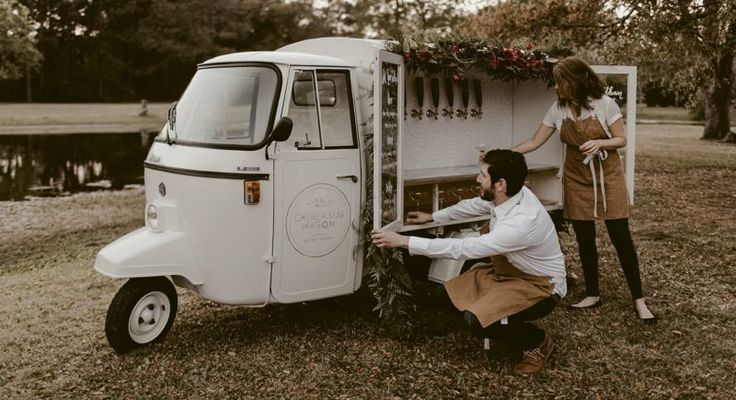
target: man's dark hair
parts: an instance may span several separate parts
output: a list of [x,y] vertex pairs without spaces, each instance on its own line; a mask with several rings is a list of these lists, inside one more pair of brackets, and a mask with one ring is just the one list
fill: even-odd
[[524,156],[520,153],[511,150],[503,149],[489,150],[483,158],[483,162],[489,165],[488,172],[491,178],[491,182],[495,183],[501,179],[505,179],[507,186],[507,191],[506,195],[510,197],[518,193],[523,186],[527,176],[528,170]]

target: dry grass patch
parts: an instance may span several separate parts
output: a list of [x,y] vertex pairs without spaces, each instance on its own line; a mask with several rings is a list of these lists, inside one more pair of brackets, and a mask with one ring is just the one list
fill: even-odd
[[[566,305],[584,295],[581,281],[571,286],[568,299],[542,323],[553,332],[557,348],[547,369],[539,377],[521,378],[511,374],[512,358],[503,354],[488,362],[480,352],[480,341],[464,331],[454,315],[428,305],[419,309],[419,333],[409,341],[394,341],[379,334],[370,296],[363,291],[351,296],[303,304],[269,306],[260,310],[213,304],[180,289],[180,310],[172,330],[165,342],[122,356],[115,355],[104,340],[104,319],[107,306],[121,282],[102,277],[91,270],[95,254],[105,244],[142,224],[143,195],[140,190],[96,193],[14,203],[0,203],[0,302],[4,314],[0,322],[0,390],[5,398],[398,398],[735,398],[736,350],[736,309],[736,243],[734,194],[736,190],[736,147],[698,140],[701,128],[689,126],[644,126],[638,127],[636,197],[632,228],[640,256],[645,290],[661,322],[652,328],[638,322],[614,251],[603,231],[600,236],[602,307],[588,312],[573,311]],[[570,269],[582,277],[573,238],[561,235]]]

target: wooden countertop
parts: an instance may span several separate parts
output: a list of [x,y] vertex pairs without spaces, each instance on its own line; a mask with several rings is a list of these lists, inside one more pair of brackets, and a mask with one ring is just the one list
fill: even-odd
[[[460,166],[456,167],[432,168],[407,170],[403,171],[403,177],[405,185],[412,185],[428,183],[435,183],[461,181],[475,178],[479,172],[479,166],[477,165]],[[555,173],[559,170],[558,166],[538,164],[528,164],[529,173],[537,173],[546,172]]]

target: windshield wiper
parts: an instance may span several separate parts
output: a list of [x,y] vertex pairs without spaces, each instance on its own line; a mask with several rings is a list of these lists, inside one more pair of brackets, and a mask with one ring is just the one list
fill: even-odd
[[176,114],[176,107],[179,101],[174,101],[170,106],[168,110],[167,117],[166,139],[166,143],[171,146],[172,142],[170,135],[170,131],[173,130],[175,134]]

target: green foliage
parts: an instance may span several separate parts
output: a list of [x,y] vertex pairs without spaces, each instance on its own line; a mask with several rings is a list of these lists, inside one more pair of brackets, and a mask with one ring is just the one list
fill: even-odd
[[430,74],[439,74],[451,77],[456,80],[462,79],[466,72],[472,69],[482,71],[492,78],[507,81],[541,80],[550,82],[552,78],[551,71],[547,66],[550,59],[546,51],[539,49],[534,49],[533,43],[527,42],[522,46],[507,47],[478,38],[463,38],[458,36],[434,38],[425,36],[421,38],[409,36],[405,36],[394,42],[389,42],[387,46],[390,51],[403,55],[408,70],[415,71],[420,71]]
[[373,212],[372,207],[366,207],[363,211],[363,222],[365,228],[361,240],[363,251],[365,273],[364,279],[376,302],[374,310],[378,312],[382,322],[382,328],[389,336],[397,338],[409,338],[416,328],[414,319],[416,308],[413,297],[413,283],[403,263],[402,251],[395,249],[382,249],[372,245],[370,241],[370,234],[373,218]]
[[358,253],[363,255],[364,282],[368,287],[376,301],[375,309],[381,319],[381,329],[391,337],[402,339],[408,338],[413,334],[416,327],[414,318],[416,311],[413,295],[414,290],[412,281],[403,263],[403,253],[398,249],[382,249],[372,245],[370,236],[373,225],[373,210],[372,206],[373,190],[373,137],[371,129],[365,129],[364,150],[367,170],[366,177],[367,199],[366,204],[362,211],[362,224],[363,228],[358,245],[360,250]]
[[693,0],[507,0],[485,9],[477,15],[469,18],[460,28],[466,34],[504,38],[527,36],[540,43],[569,42],[575,49],[575,53],[592,63],[623,65],[637,65],[639,83],[656,82],[665,88],[681,94],[693,100],[703,99],[705,121],[704,138],[723,138],[729,131],[728,109],[734,96],[732,87],[736,86],[736,69],[733,64],[736,54],[736,2],[732,0],[697,1]]
[[18,79],[25,75],[26,68],[32,69],[37,67],[41,60],[41,55],[35,46],[35,34],[32,21],[29,16],[29,11],[26,7],[14,0],[0,0],[0,80],[9,79]]
[[114,101],[147,99],[152,100],[169,100],[177,98],[183,91],[199,63],[214,56],[237,51],[272,50],[289,43],[307,38],[333,35],[333,28],[316,12],[310,0],[223,0],[219,1],[195,0],[108,0],[104,1],[72,0],[18,0],[26,6],[38,28],[38,46],[46,61],[34,82],[35,98],[44,101]]
[[319,11],[327,17],[330,24],[335,27],[337,34],[377,38],[398,37],[410,27],[414,30],[430,31],[439,34],[450,34],[467,13],[462,6],[465,0],[338,0],[330,2]]

